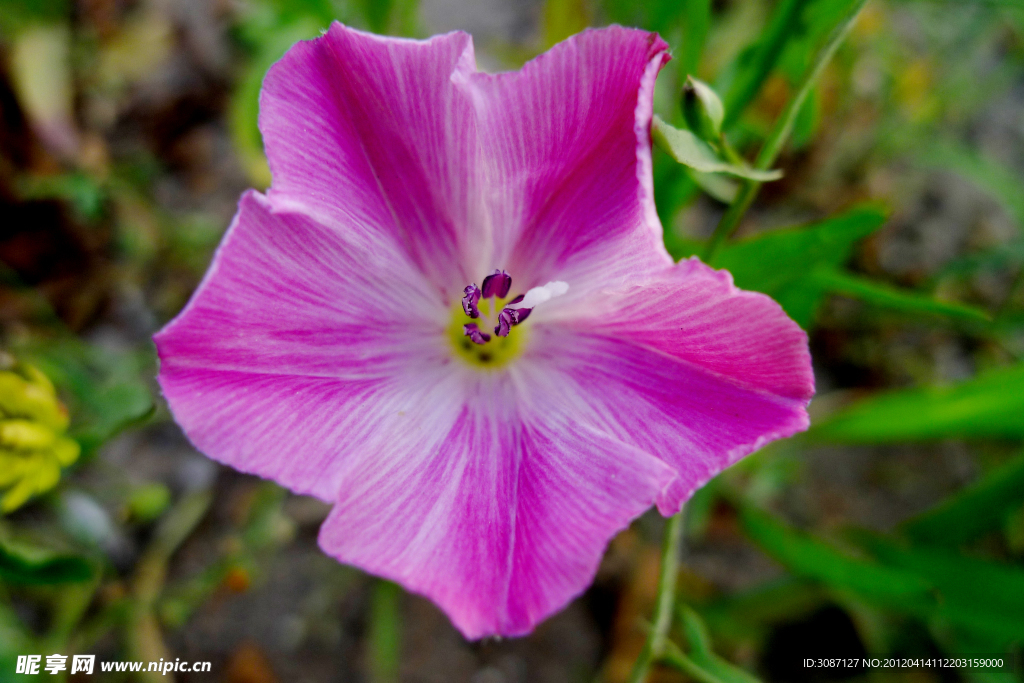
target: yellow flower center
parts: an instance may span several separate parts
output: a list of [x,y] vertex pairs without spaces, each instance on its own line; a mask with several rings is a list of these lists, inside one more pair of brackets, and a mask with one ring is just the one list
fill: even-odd
[[[457,358],[477,369],[494,370],[502,368],[520,354],[525,344],[526,330],[524,324],[512,327],[507,337],[500,337],[493,334],[498,315],[505,306],[507,299],[496,297],[492,299],[483,299],[478,302],[480,317],[475,319],[467,317],[460,303],[454,307],[451,322],[447,329],[448,336],[453,346]],[[490,341],[484,344],[476,344],[466,335],[464,325],[476,322],[482,331],[491,335]]]

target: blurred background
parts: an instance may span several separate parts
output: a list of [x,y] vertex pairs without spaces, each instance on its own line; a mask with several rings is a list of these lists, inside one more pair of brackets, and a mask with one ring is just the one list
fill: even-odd
[[[172,421],[156,388],[152,333],[179,311],[197,285],[244,189],[270,184],[256,123],[258,90],[265,70],[296,40],[315,36],[334,19],[381,33],[419,36],[460,28],[473,34],[481,69],[509,70],[583,27],[618,22],[659,31],[675,55],[657,82],[656,112],[681,127],[680,90],[688,73],[714,86],[725,105],[725,132],[736,151],[751,160],[850,0],[185,0],[0,0],[0,541],[0,681],[14,680],[17,654],[94,653],[101,660],[210,660],[213,673],[176,676],[178,680],[241,683],[443,681],[482,683],[624,681],[642,645],[655,598],[663,520],[650,512],[612,542],[593,587],[526,639],[466,643],[431,603],[337,563],[319,552],[314,538],[327,506],[217,465],[195,452]],[[1024,119],[1024,2],[871,0],[800,111],[778,165],[785,178],[767,185],[713,265],[730,268],[740,286],[772,294],[809,333],[818,388],[811,432],[754,454],[703,488],[688,506],[675,641],[700,671],[655,670],[656,681],[1020,681],[1024,628]],[[699,253],[738,187],[730,175],[697,173],[656,152],[656,194],[667,246],[676,258]],[[807,669],[803,657],[932,657],[965,655],[1004,656],[1003,669]],[[139,680],[128,674],[96,674],[95,680]]]

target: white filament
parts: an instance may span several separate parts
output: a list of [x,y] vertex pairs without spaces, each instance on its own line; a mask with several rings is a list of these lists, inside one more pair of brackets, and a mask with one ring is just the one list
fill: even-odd
[[531,309],[553,298],[563,295],[568,291],[569,287],[568,283],[561,281],[553,281],[541,286],[535,287],[529,290],[525,295],[523,300],[515,304],[510,304],[506,307],[515,309],[526,308]]

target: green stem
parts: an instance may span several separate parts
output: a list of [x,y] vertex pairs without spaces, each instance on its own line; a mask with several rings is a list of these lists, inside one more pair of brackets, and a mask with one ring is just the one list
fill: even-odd
[[673,642],[668,642],[666,650],[662,656],[661,661],[667,666],[683,673],[699,683],[721,683],[721,680],[701,667],[684,653]]
[[666,647],[668,632],[671,624],[675,599],[675,590],[679,564],[679,558],[683,527],[683,511],[669,519],[664,535],[658,591],[658,598],[653,625],[630,675],[629,683],[643,683],[652,664],[663,655]]
[[[205,515],[212,501],[213,495],[207,488],[186,495],[170,510],[157,527],[153,538],[137,564],[133,585],[133,599],[126,626],[126,643],[131,656],[134,660],[155,661],[168,656],[154,608],[164,587],[167,571],[167,564],[176,550],[190,535]],[[173,676],[163,677],[159,674],[143,672],[138,678],[143,681],[173,683]]]
[[374,683],[396,683],[399,679],[399,670],[401,643],[401,626],[400,607],[401,591],[396,584],[379,579],[374,586],[371,608],[370,631],[370,680]]
[[[833,30],[825,46],[805,74],[800,87],[787,104],[785,109],[775,124],[754,162],[754,169],[766,170],[772,166],[790,136],[798,114],[801,108],[829,62],[850,31],[856,19],[867,0],[855,0],[846,14]],[[747,180],[742,185],[740,191],[723,216],[708,243],[704,256],[705,261],[711,263],[716,252],[734,231],[757,195],[762,182]]]

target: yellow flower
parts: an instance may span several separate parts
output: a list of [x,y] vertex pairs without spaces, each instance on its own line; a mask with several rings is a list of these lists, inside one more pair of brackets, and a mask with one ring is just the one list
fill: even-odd
[[0,354],[0,489],[7,489],[0,499],[0,513],[9,512],[19,507],[31,497],[53,488],[59,480],[61,468],[73,464],[80,454],[80,444],[64,435],[68,425],[67,411],[57,398],[55,389],[49,379],[35,367],[15,361],[5,354]]

